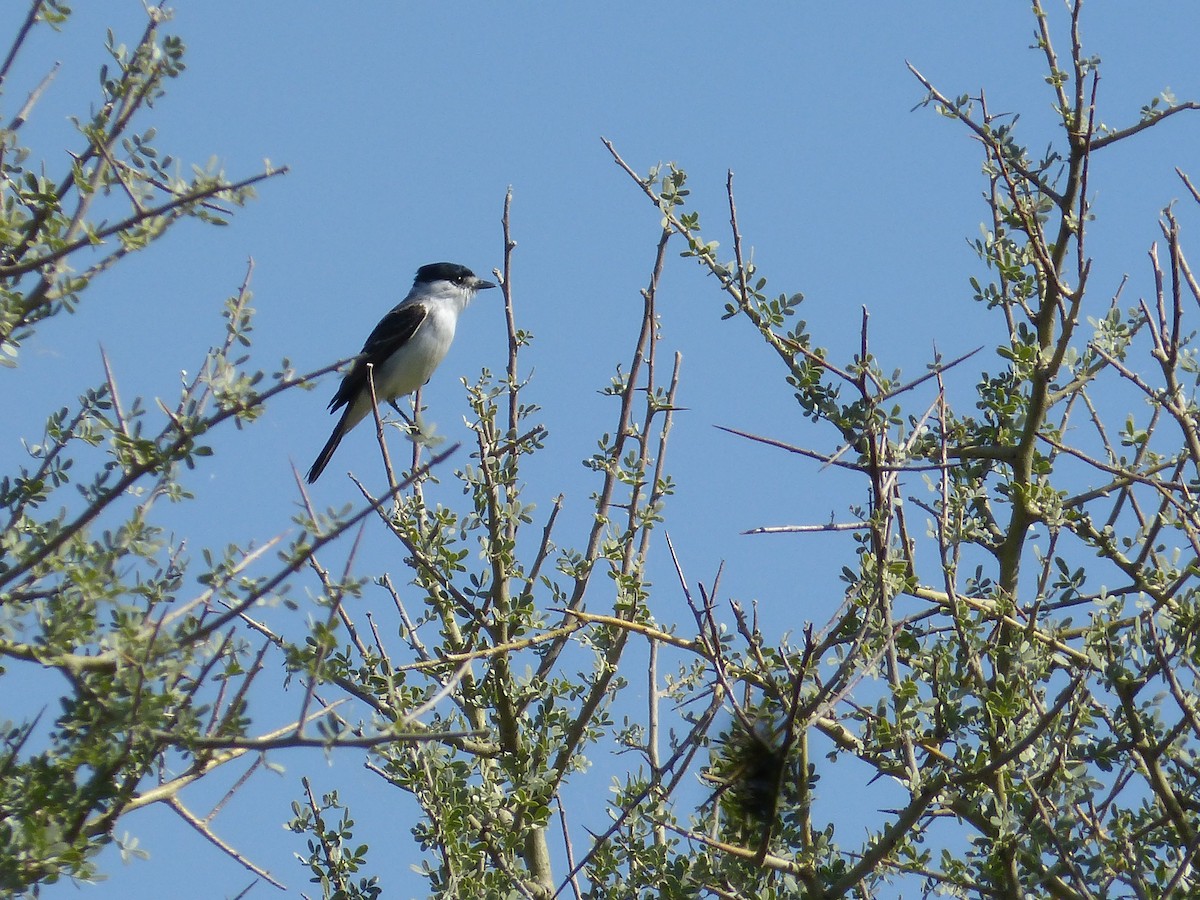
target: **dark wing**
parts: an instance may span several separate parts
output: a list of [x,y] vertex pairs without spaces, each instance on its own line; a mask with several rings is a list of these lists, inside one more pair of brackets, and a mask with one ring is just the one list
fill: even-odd
[[397,305],[377,324],[367,339],[360,354],[343,380],[329,406],[330,412],[352,402],[367,385],[367,364],[378,367],[397,350],[409,340],[425,320],[428,314],[427,307],[419,303]]

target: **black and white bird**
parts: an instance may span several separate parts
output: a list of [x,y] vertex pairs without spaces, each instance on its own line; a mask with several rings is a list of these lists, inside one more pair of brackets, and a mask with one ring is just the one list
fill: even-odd
[[367,367],[372,366],[372,376],[377,402],[382,403],[413,393],[425,383],[445,356],[453,340],[459,315],[479,291],[497,286],[478,277],[469,269],[459,264],[441,262],[423,266],[418,270],[410,293],[375,326],[329,405],[330,412],[346,407],[329,439],[308,472],[307,479],[310,484],[318,479],[341,441],[371,410],[371,395]]

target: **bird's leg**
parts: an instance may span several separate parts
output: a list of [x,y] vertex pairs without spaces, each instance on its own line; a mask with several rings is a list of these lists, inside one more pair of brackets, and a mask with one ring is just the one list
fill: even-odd
[[415,427],[415,423],[399,406],[396,398],[391,398],[388,402],[398,415],[403,419],[405,423],[411,427]]

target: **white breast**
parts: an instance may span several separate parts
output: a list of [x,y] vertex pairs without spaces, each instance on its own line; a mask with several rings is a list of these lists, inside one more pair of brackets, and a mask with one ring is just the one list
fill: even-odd
[[420,388],[429,378],[445,356],[454,338],[457,317],[435,307],[405,345],[382,364],[374,374],[377,395],[383,400],[408,395]]

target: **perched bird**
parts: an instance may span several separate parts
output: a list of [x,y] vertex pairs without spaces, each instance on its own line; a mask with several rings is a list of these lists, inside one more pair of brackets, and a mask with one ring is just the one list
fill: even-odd
[[458,317],[478,291],[496,287],[493,283],[479,278],[463,265],[443,262],[423,266],[418,270],[410,293],[375,326],[329,405],[330,412],[346,407],[329,439],[308,472],[307,479],[310,484],[318,479],[344,436],[371,411],[371,393],[368,381],[368,366],[374,367],[372,376],[377,402],[382,403],[413,393],[426,382],[447,353],[455,334]]

